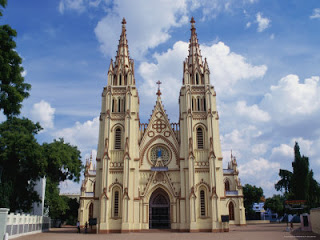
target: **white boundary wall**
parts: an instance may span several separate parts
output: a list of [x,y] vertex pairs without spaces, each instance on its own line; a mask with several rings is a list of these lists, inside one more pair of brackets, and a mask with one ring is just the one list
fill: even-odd
[[50,227],[50,218],[48,217],[39,216],[26,214],[17,214],[11,213],[7,215],[6,232],[9,236],[9,240],[10,239],[30,234],[39,233],[44,231],[48,231]]
[[312,230],[314,233],[320,234],[320,208],[315,208],[310,210],[310,218],[311,222]]

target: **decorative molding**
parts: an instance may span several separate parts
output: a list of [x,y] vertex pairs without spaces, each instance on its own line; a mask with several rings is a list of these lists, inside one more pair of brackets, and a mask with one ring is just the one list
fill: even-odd
[[210,193],[211,189],[210,191],[210,185],[202,179],[201,180],[201,181],[195,185],[195,191],[197,191],[198,187],[202,185],[205,185]]
[[123,185],[119,182],[118,181],[117,177],[114,183],[113,181],[113,183],[109,185],[109,189],[108,189],[110,193],[111,189],[112,188],[116,185],[118,185],[122,191],[123,187]]

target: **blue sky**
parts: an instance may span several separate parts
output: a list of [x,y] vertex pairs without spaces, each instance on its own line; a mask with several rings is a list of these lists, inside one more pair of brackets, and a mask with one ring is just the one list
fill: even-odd
[[[236,155],[242,184],[248,183],[263,187],[266,197],[275,193],[274,184],[278,179],[279,168],[291,169],[294,142],[298,140],[302,154],[307,155],[316,178],[320,183],[320,71],[320,2],[316,0],[303,1],[253,0],[160,0],[156,1],[140,0],[61,0],[51,1],[29,0],[8,0],[8,5],[1,20],[1,24],[9,24],[18,31],[17,50],[23,59],[25,80],[32,85],[31,95],[24,103],[22,115],[40,122],[44,129],[38,136],[40,142],[50,142],[55,138],[63,137],[81,150],[84,162],[91,152],[95,155],[98,138],[98,117],[100,112],[102,88],[107,84],[107,72],[110,61],[115,56],[121,29],[121,18],[126,17],[130,56],[135,60],[135,75],[140,98],[140,116],[142,122],[147,122],[156,100],[156,80],[162,80],[163,102],[171,121],[176,123],[178,111],[178,96],[182,78],[182,63],[188,53],[187,48],[190,35],[190,17],[195,16],[198,37],[203,58],[207,57],[211,74],[211,82],[217,91],[217,101],[220,118],[220,133],[225,165],[230,159],[230,149]],[[61,185],[62,192],[79,192],[79,185],[68,182]]]

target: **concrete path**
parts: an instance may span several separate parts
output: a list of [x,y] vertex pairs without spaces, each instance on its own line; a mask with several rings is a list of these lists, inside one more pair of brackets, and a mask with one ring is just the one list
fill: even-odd
[[157,230],[152,230],[151,232],[139,233],[113,234],[83,234],[85,233],[78,234],[76,227],[67,227],[51,229],[49,232],[36,234],[17,238],[14,238],[18,240],[37,240],[41,239],[50,240],[74,240],[72,239],[81,240],[94,239],[101,240],[155,240],[197,240],[201,239],[220,240],[270,240],[286,239],[288,240],[301,239],[320,240],[320,236],[310,232],[301,232],[299,229],[299,224],[295,224],[292,232],[286,232],[286,224],[279,224],[268,224],[250,225],[242,227],[236,226],[231,226],[229,232],[223,233],[180,233]]

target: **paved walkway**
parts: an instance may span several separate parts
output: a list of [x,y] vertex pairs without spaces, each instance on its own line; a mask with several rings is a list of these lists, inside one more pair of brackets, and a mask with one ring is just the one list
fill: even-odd
[[18,240],[37,240],[41,239],[50,240],[82,240],[93,239],[98,240],[102,239],[113,240],[169,240],[196,240],[200,239],[221,240],[272,240],[285,239],[289,240],[300,239],[298,240],[305,239],[320,240],[320,236],[310,232],[300,232],[298,224],[294,225],[294,230],[291,232],[285,232],[286,224],[280,223],[282,224],[270,224],[250,225],[242,227],[236,226],[231,226],[229,232],[223,233],[180,233],[157,230],[152,230],[152,232],[140,233],[112,234],[77,234],[77,229],[74,227],[67,227],[51,229],[51,231],[45,233],[41,233],[17,238],[14,238]]

